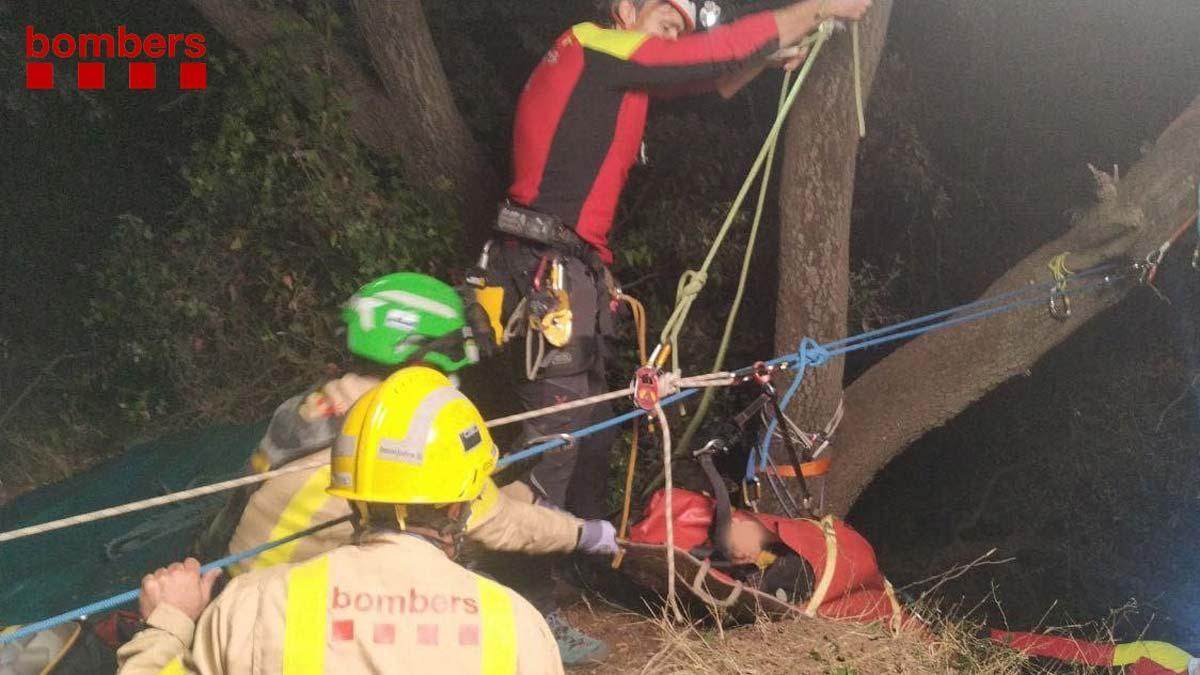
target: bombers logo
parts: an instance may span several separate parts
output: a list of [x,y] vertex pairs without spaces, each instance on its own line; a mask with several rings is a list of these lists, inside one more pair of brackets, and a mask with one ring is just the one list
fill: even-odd
[[77,88],[83,90],[106,89],[106,63],[102,60],[127,60],[128,88],[132,90],[152,90],[158,87],[158,60],[168,59],[178,60],[178,88],[186,90],[207,89],[207,63],[201,60],[207,52],[204,35],[197,33],[152,33],[141,35],[127,31],[125,26],[119,25],[115,33],[49,34],[39,32],[31,25],[25,26],[26,88],[37,90],[54,89],[56,60],[75,60]]

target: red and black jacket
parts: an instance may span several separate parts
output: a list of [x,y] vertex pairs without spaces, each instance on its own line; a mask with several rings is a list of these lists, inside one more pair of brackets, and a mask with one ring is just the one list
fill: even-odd
[[539,212],[551,214],[574,226],[579,236],[596,248],[605,263],[613,262],[608,240],[617,202],[642,142],[650,95],[714,82],[718,77],[741,70],[765,58],[779,47],[776,24],[772,12],[762,12],[713,30],[670,40],[635,32],[606,29],[591,23],[578,24],[559,37],[529,78],[517,106],[514,131],[514,180],[507,194],[512,201]]

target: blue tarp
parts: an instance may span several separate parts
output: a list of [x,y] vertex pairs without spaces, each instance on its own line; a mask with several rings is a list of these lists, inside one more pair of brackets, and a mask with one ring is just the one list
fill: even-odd
[[[135,587],[146,572],[180,558],[186,552],[196,530],[225,500],[224,493],[0,544],[0,626],[32,622]],[[223,480],[239,474],[265,430],[265,424],[223,427],[178,434],[132,447],[124,454],[65,481],[22,496],[0,510],[0,532]]]

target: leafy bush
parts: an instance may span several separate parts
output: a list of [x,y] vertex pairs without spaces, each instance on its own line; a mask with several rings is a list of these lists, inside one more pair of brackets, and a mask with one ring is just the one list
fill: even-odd
[[133,214],[124,216],[115,231],[112,249],[95,274],[96,294],[86,323],[110,344],[106,384],[117,391],[127,412],[144,419],[179,410],[200,421],[236,420],[268,411],[280,398],[311,381],[319,369],[339,359],[337,307],[360,285],[378,275],[401,269],[439,274],[460,234],[447,206],[406,188],[392,167],[369,156],[355,143],[347,126],[347,107],[333,96],[328,76],[310,73],[308,106],[301,108],[289,94],[288,78],[296,75],[281,58],[269,58],[236,67],[236,83],[228,93],[227,108],[214,139],[198,143],[184,172],[191,196],[166,223],[149,223]]

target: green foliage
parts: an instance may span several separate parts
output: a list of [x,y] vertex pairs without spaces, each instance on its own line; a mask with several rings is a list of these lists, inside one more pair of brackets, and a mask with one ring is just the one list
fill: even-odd
[[113,344],[106,384],[116,389],[127,412],[144,419],[177,410],[206,421],[242,418],[269,410],[278,398],[314,379],[316,369],[339,359],[336,308],[360,285],[381,274],[404,269],[439,274],[441,261],[449,260],[460,229],[446,208],[412,192],[396,176],[396,171],[359,150],[346,124],[347,107],[332,95],[328,77],[311,75],[312,100],[302,109],[289,94],[288,78],[297,76],[282,59],[265,58],[251,65],[235,66],[237,83],[228,93],[227,112],[214,139],[198,143],[184,172],[191,196],[166,223],[149,223],[134,215],[124,215],[114,235],[111,251],[94,276],[97,291],[87,325]]

